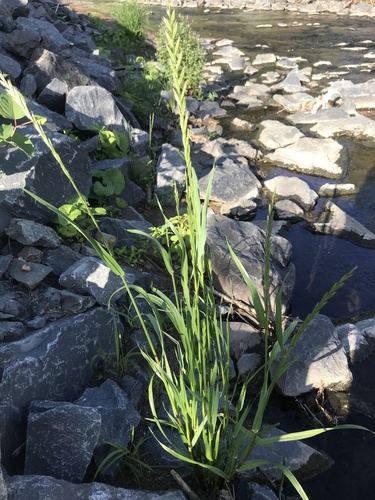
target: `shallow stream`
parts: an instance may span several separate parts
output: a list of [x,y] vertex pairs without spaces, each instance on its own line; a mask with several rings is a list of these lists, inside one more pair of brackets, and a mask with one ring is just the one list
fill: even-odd
[[[302,57],[307,59],[306,67],[322,60],[332,62],[331,70],[351,71],[340,77],[359,83],[375,77],[375,73],[365,72],[350,66],[363,63],[363,51],[346,49],[365,45],[375,52],[375,38],[374,21],[370,19],[339,17],[331,15],[309,17],[295,13],[268,12],[212,11],[208,13],[192,9],[182,11],[188,15],[194,27],[202,37],[228,38],[252,60],[260,51],[273,52],[279,56]],[[352,319],[375,315],[375,250],[365,249],[337,237],[313,235],[298,225],[293,225],[287,236],[293,245],[293,259],[297,272],[297,280],[292,302],[292,313],[296,316],[305,317],[327,289],[352,267],[357,266],[356,274],[329,303],[323,312],[336,321],[345,318]],[[330,433],[314,440],[314,445],[328,453],[337,464],[324,474],[303,484],[312,500],[360,500],[374,498],[375,494],[375,441],[374,436],[351,431],[343,433]],[[370,230],[375,232],[375,144],[367,142],[353,142],[347,139],[339,139],[348,149],[351,167],[342,182],[353,182],[360,188],[357,195],[334,199],[336,203]],[[353,367],[354,379],[351,393],[369,405],[370,410],[375,414],[375,355]],[[238,137],[252,142],[255,137],[234,132],[229,123],[234,116],[253,122],[269,116],[266,109],[261,116],[238,111],[223,122],[226,136]],[[294,412],[275,410],[283,430],[295,430],[300,424]],[[360,424],[375,429],[375,421],[365,416],[352,412],[349,407],[347,422]],[[109,2],[77,2],[73,3],[86,11],[108,9]],[[150,6],[152,25],[157,26],[166,9]],[[314,190],[328,180],[315,177],[301,176]],[[241,75],[233,73],[227,76],[232,84],[246,79]],[[345,50],[336,44],[348,44]],[[256,27],[265,24],[273,27]],[[263,50],[259,45],[268,45]],[[282,170],[283,175],[288,175],[287,171]]]

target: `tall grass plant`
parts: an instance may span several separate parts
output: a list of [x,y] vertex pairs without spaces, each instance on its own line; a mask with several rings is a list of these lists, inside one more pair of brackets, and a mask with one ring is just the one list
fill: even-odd
[[[292,354],[294,346],[309,323],[349,277],[349,273],[333,286],[301,324],[294,320],[285,330],[282,322],[281,289],[278,294],[272,328],[271,321],[269,284],[272,219],[272,205],[269,213],[266,236],[263,296],[259,294],[233,249],[228,249],[250,290],[258,321],[261,326],[264,340],[264,364],[258,372],[263,374],[262,386],[258,397],[248,403],[246,397],[255,375],[231,385],[229,373],[230,363],[228,324],[217,314],[210,260],[206,245],[207,214],[212,176],[203,205],[201,203],[198,181],[191,161],[186,103],[186,95],[188,87],[177,21],[174,11],[169,7],[164,24],[166,32],[169,67],[173,78],[173,91],[178,110],[184,148],[183,153],[186,164],[186,201],[190,232],[188,249],[180,229],[165,219],[165,224],[169,224],[170,233],[179,241],[180,267],[178,271],[174,267],[171,253],[156,240],[148,235],[159,250],[170,278],[171,295],[153,287],[150,291],[127,284],[124,271],[115,259],[110,246],[103,246],[78,226],[76,227],[93,247],[101,259],[116,274],[120,276],[150,346],[150,351],[142,353],[153,373],[148,392],[153,422],[163,437],[159,444],[170,454],[190,464],[202,486],[214,496],[225,483],[231,481],[238,472],[257,468],[270,463],[266,460],[252,460],[252,452],[256,446],[270,447],[274,443],[308,438],[336,428],[312,430],[264,438],[263,429],[265,411],[277,380],[295,361]],[[29,112],[23,98],[9,81],[0,76],[0,82],[30,120],[77,191],[75,184],[38,120]],[[294,475],[281,463],[274,463],[292,483],[301,497],[307,499],[306,494]],[[68,216],[30,192],[32,197],[55,213],[69,220]],[[162,408],[158,408],[155,384],[165,392],[166,402]],[[137,305],[139,298],[146,300],[151,311],[145,315],[141,313]],[[157,351],[150,337],[151,330],[157,335],[161,348]],[[270,368],[277,357],[280,361],[276,372],[271,379]],[[87,205],[87,209],[97,227],[94,214]],[[358,426],[340,426],[363,429]],[[271,332],[274,338],[271,344]]]

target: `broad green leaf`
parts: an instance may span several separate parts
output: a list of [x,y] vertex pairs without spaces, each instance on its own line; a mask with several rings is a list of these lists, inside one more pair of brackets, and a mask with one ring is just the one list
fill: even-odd
[[6,142],[11,138],[14,132],[14,126],[11,124],[5,124],[0,126],[0,141],[2,141],[2,140]]
[[23,118],[25,114],[21,106],[15,102],[11,95],[7,93],[0,94],[0,115],[7,119],[16,120]]
[[103,179],[105,183],[109,186],[113,186],[114,192],[117,195],[121,193],[125,186],[125,181],[124,177],[122,173],[119,169],[113,168],[109,168],[111,169],[106,170]]
[[18,148],[24,152],[28,157],[32,157],[34,153],[34,146],[30,139],[27,137],[15,132],[12,138],[12,143]]
[[115,193],[114,192],[114,188],[112,185],[108,186],[103,185],[100,181],[95,181],[93,185],[93,190],[96,195],[102,197],[106,197],[110,196]]

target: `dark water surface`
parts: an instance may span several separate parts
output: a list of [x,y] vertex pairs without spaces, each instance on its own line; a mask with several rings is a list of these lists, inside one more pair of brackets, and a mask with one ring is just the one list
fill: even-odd
[[[335,70],[364,62],[363,52],[342,50],[337,44],[347,43],[351,47],[363,46],[365,40],[370,50],[375,51],[375,21],[368,19],[330,16],[310,16],[293,13],[227,11],[203,13],[203,11],[187,9],[181,12],[188,15],[194,27],[202,37],[228,38],[252,60],[258,52],[274,52],[277,56],[304,57],[308,62],[300,66],[309,66],[320,60],[331,61]],[[350,269],[357,265],[356,273],[322,311],[334,320],[375,315],[375,250],[363,248],[336,237],[313,235],[299,225],[293,225],[286,235],[293,245],[293,259],[297,272],[297,281],[292,300],[292,313],[297,316],[305,317],[331,285]],[[330,455],[337,463],[330,470],[303,484],[311,500],[369,500],[375,497],[375,439],[373,435],[355,431],[339,431],[325,434],[308,442]],[[370,230],[375,232],[375,143],[353,142],[347,139],[339,139],[348,149],[350,164],[348,172],[341,181],[354,183],[360,188],[357,195],[333,200],[343,209]],[[375,413],[375,355],[351,368],[355,377],[350,392],[366,403],[371,411]],[[286,430],[297,430],[299,425],[294,412],[279,412],[280,427]],[[375,429],[375,421],[349,408],[347,422],[360,424]],[[359,83],[375,77],[374,69],[371,73],[350,68],[350,73],[339,77]],[[75,4],[88,10],[110,9],[111,2],[93,1],[76,1]],[[254,122],[269,116],[267,109],[262,114],[236,111],[235,116]],[[229,126],[231,115],[223,124],[226,136],[235,136],[252,142],[257,137],[234,132]],[[157,26],[164,14],[166,9],[150,6],[152,26]],[[327,179],[301,176],[316,191]],[[243,75],[229,74],[232,84],[244,79]],[[295,175],[278,168],[276,174]],[[256,28],[260,24],[272,24],[272,28]],[[316,69],[313,73],[326,71],[325,67]],[[280,27],[277,23],[285,23],[288,27]],[[262,49],[256,45],[268,45]]]

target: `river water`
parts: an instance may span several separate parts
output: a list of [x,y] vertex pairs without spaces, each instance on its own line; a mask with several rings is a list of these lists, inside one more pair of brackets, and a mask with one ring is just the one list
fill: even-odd
[[[307,59],[306,66],[322,60],[331,61],[333,65],[329,70],[349,68],[350,72],[340,77],[359,83],[375,77],[374,69],[370,72],[363,72],[350,66],[363,63],[363,52],[342,49],[338,44],[346,44],[351,48],[365,45],[375,52],[375,37],[374,20],[362,18],[340,18],[334,15],[314,16],[275,12],[212,11],[207,14],[200,10],[182,10],[187,15],[196,31],[203,37],[228,38],[252,60],[259,51],[273,52],[279,56],[302,57]],[[322,311],[334,320],[359,318],[375,315],[375,250],[366,249],[334,237],[313,235],[298,225],[293,225],[287,236],[293,245],[293,261],[296,266],[297,278],[295,290],[292,300],[292,313],[296,316],[305,317],[327,289],[352,267],[357,266],[356,274]],[[361,500],[375,498],[375,440],[373,436],[363,433],[347,431],[327,434],[315,439],[312,444],[327,452],[337,463],[334,467],[312,480],[304,482],[304,487],[312,500]],[[375,233],[375,144],[368,142],[353,142],[347,139],[338,139],[349,149],[350,167],[346,176],[342,181],[355,183],[360,189],[357,195],[334,200],[337,204],[369,229]],[[375,412],[375,388],[374,384],[375,360],[374,356],[353,367],[354,379],[351,392],[369,405],[370,411]],[[253,122],[270,116],[237,111],[227,120],[222,120],[226,136],[234,136],[252,142],[256,135],[236,133],[229,126],[230,119],[235,116]],[[295,411],[274,409],[283,430],[296,430],[301,424]],[[111,11],[111,2],[98,1],[74,1],[80,11]],[[360,424],[375,429],[375,422],[367,416],[361,415],[350,410],[346,422]],[[165,13],[165,9],[150,6],[152,27],[156,27]],[[318,189],[325,179],[301,176],[314,189]],[[228,74],[229,83],[234,84],[243,81],[243,75]],[[273,25],[267,28],[256,27],[265,24]],[[260,49],[260,45],[267,45],[268,49]]]

